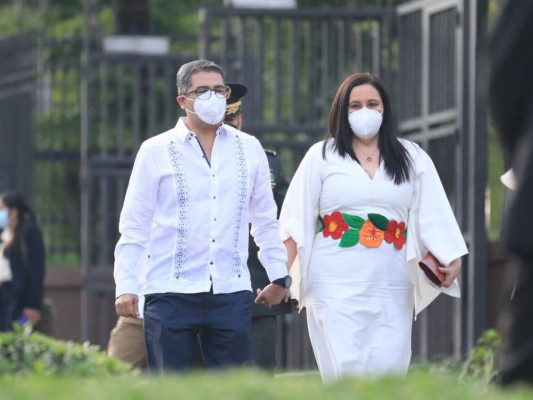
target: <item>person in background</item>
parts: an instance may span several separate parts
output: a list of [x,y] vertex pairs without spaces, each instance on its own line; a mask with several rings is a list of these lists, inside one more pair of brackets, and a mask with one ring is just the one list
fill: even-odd
[[507,163],[512,168],[513,176],[510,181],[514,187],[511,200],[506,214],[502,237],[507,250],[516,258],[515,271],[508,275],[509,287],[514,287],[512,298],[509,304],[509,324],[502,329],[503,348],[501,353],[500,382],[504,387],[521,381],[533,385],[533,236],[530,231],[533,224],[533,81],[531,77],[533,70],[533,0],[507,0],[491,38],[490,53],[489,104],[495,125],[504,149]]
[[[442,291],[456,297],[460,295],[456,277],[460,274],[461,258],[468,251],[433,162],[425,151],[413,142],[398,138],[390,98],[381,80],[373,74],[357,73],[346,78],[339,88],[333,101],[325,140],[312,146],[305,156],[291,181],[280,215],[280,222],[288,253],[288,265],[298,258],[289,270],[295,282],[292,293],[306,309],[310,339],[323,381],[331,381],[346,376],[378,376],[390,374],[405,375],[410,364],[412,319]],[[419,268],[418,262],[429,250],[440,262],[439,270],[444,276],[441,287],[434,285]]]
[[[291,302],[281,302],[280,304],[269,308],[261,304],[252,304],[251,340],[252,362],[257,366],[266,370],[273,370],[276,365],[277,323],[277,315],[287,314],[291,313]],[[270,170],[270,176],[272,189],[278,210],[278,216],[288,187],[279,157],[274,151],[265,149]],[[239,83],[227,83],[231,90],[231,96],[227,99],[226,114],[224,123],[232,126],[241,131],[243,124],[243,117],[241,112],[242,98],[247,94],[247,87]],[[252,286],[253,290],[264,287],[269,284],[269,279],[258,257],[259,249],[250,235],[248,253],[248,267],[250,271]]]
[[[223,123],[230,90],[225,84],[223,69],[209,60],[197,60],[182,65],[177,74],[177,103],[186,114],[173,129],[144,141],[137,154],[127,189],[119,225],[121,235],[115,250],[116,311],[119,316],[139,317],[138,294],[145,294],[144,329],[149,371],[182,371],[192,367],[195,344],[199,335],[206,368],[236,367],[250,361],[250,311],[253,297],[247,261],[249,222],[252,226],[251,232],[260,249],[259,257],[271,281],[262,291],[260,301],[269,307],[289,298],[289,278],[287,274],[286,250],[279,236],[279,223],[276,217],[276,206],[272,193],[267,158],[257,139]],[[141,290],[141,269],[146,262],[145,289]]]
[[2,230],[0,248],[0,331],[6,331],[11,330],[14,322],[23,323],[29,322],[36,327],[41,320],[44,294],[45,260],[45,248],[41,232],[37,224],[35,215],[22,196],[14,192],[5,192],[0,195],[0,230]]

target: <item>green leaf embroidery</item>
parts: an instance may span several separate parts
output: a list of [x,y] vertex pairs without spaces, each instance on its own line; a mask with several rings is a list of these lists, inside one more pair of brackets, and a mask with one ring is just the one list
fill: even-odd
[[359,239],[359,229],[348,229],[343,235],[340,242],[339,246],[342,247],[352,247],[354,246],[358,243]]
[[385,217],[379,214],[368,214],[368,217],[371,222],[379,229],[383,231],[386,231],[389,220]]
[[316,230],[317,229],[316,233],[321,232],[323,231],[325,227],[323,219],[319,214],[317,224]]
[[365,220],[359,216],[355,216],[343,213],[343,217],[346,222],[347,222],[349,226],[355,229],[360,229],[362,226]]

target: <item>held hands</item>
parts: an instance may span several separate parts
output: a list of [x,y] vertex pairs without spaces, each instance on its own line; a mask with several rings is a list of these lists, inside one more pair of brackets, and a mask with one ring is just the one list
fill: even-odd
[[444,267],[438,267],[439,271],[444,274],[444,279],[441,284],[442,286],[446,288],[450,287],[456,278],[459,274],[461,270],[461,259],[456,259],[451,262],[448,266]]
[[40,322],[41,318],[41,313],[38,309],[32,308],[24,308],[22,312],[22,313],[32,325],[35,325]]
[[282,300],[286,302],[288,301],[290,294],[290,289],[271,283],[262,290],[258,288],[257,291],[257,297],[254,302],[257,304],[262,304],[270,308],[274,305],[280,304]]
[[117,315],[124,317],[132,317],[136,318],[139,316],[138,307],[138,296],[130,293],[126,293],[116,298],[115,302],[115,306]]

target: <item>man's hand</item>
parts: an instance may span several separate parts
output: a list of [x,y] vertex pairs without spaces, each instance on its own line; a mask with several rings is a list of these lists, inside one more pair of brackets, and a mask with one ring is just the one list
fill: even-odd
[[139,316],[138,307],[138,296],[130,293],[126,293],[116,298],[115,302],[115,306],[117,315],[124,317],[132,317],[136,318]]
[[282,300],[286,302],[288,301],[290,294],[290,289],[283,288],[282,286],[270,283],[272,284],[267,285],[263,290],[257,288],[257,297],[255,301],[256,304],[262,304],[270,308],[274,305],[280,304]]
[[32,308],[24,308],[22,312],[22,314],[26,316],[31,323],[32,325],[36,325],[41,319],[41,313],[38,309]]
[[438,267],[439,271],[443,273],[445,277],[441,285],[446,288],[450,287],[453,283],[455,279],[459,274],[461,270],[461,262],[460,258],[453,261],[446,267]]

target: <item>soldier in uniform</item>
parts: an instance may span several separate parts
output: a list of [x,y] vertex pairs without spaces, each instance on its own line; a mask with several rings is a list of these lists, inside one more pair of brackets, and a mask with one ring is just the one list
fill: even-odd
[[[261,304],[252,304],[251,340],[252,350],[252,359],[255,365],[263,369],[272,370],[275,366],[275,358],[277,335],[277,315],[291,313],[292,300],[269,308]],[[265,150],[270,168],[270,174],[274,198],[278,208],[278,217],[288,186],[285,179],[280,160],[276,153],[271,150]],[[227,83],[231,90],[231,94],[227,101],[225,123],[230,125],[240,130],[243,123],[243,118],[241,112],[241,99],[247,92],[246,86],[238,83]],[[253,290],[264,287],[270,283],[269,279],[257,256],[258,249],[252,237],[250,237],[248,262]]]

